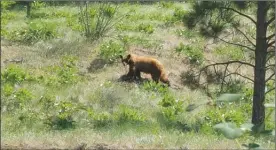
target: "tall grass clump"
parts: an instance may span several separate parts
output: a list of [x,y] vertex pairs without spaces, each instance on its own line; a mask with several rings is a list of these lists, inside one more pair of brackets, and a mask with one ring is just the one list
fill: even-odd
[[101,3],[95,6],[99,6],[97,7],[94,6],[92,9],[88,3],[89,2],[85,2],[84,5],[80,5],[80,11],[79,16],[81,25],[83,30],[83,34],[89,39],[93,41],[98,39],[101,37],[105,36],[112,28],[122,17],[122,16],[118,18],[114,16],[117,14],[118,9],[118,5],[114,6],[111,5],[113,4],[107,3]]

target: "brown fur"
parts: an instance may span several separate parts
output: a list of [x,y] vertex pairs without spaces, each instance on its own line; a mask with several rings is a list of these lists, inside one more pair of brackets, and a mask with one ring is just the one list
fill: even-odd
[[152,79],[156,82],[162,81],[161,82],[165,83],[170,86],[170,83],[166,74],[165,71],[164,67],[157,59],[149,57],[144,56],[140,56],[132,54],[128,54],[126,58],[123,58],[123,56],[120,56],[121,60],[122,58],[122,62],[125,66],[124,62],[125,63],[129,65],[129,71],[127,75],[128,76],[136,78],[137,76],[140,80],[141,78],[141,72],[151,74]]

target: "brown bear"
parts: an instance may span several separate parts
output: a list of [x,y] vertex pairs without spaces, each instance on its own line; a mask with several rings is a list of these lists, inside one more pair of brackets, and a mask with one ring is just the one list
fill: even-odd
[[123,56],[121,54],[120,57],[122,60],[122,62],[125,66],[125,63],[129,65],[129,71],[127,75],[127,76],[135,78],[138,77],[140,80],[141,78],[141,72],[151,74],[152,79],[156,82],[158,83],[160,79],[160,81],[170,86],[170,82],[165,72],[164,66],[156,59],[151,57],[141,56],[136,55],[132,54],[128,54],[126,58],[123,58]]

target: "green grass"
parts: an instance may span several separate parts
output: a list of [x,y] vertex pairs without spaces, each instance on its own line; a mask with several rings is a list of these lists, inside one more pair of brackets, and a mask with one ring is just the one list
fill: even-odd
[[[129,4],[121,4],[119,9],[118,16],[130,10],[135,10],[117,24],[108,32],[107,37],[100,38],[92,43],[81,32],[82,30],[78,21],[78,6],[49,6],[45,7],[38,5],[32,12],[32,18],[26,19],[22,10],[9,10],[1,28],[5,30],[3,38],[8,39],[11,45],[1,47],[3,51],[3,60],[24,57],[23,64],[8,65],[2,62],[1,79],[1,98],[2,102],[1,111],[2,118],[1,125],[1,143],[16,146],[25,145],[36,148],[73,148],[82,143],[86,143],[93,148],[98,144],[106,144],[111,148],[147,148],[151,149],[162,148],[216,149],[231,148],[238,148],[235,142],[224,139],[222,135],[212,129],[212,125],[221,122],[218,111],[226,114],[227,119],[239,123],[248,121],[251,106],[247,104],[236,104],[216,110],[213,106],[203,105],[191,112],[185,112],[186,107],[192,104],[200,104],[211,100],[202,90],[190,90],[187,85],[180,84],[181,89],[167,88],[153,82],[135,83],[122,82],[117,79],[127,72],[118,58],[119,54],[134,53],[145,55],[153,55],[160,60],[173,75],[168,77],[175,83],[180,83],[178,76],[192,63],[197,66],[204,62],[204,57],[206,53],[201,49],[206,40],[198,35],[196,31],[190,31],[181,26],[181,16],[185,14],[188,9],[187,5],[183,3],[160,2],[151,5]],[[234,59],[244,59],[243,54],[233,52],[237,49],[223,45],[216,49],[213,55]],[[273,148],[272,137],[259,137],[257,142],[269,148]],[[185,55],[191,59],[191,63],[180,63]],[[242,137],[240,142],[246,142],[251,137]],[[175,51],[185,54],[178,56],[174,56]],[[268,128],[272,129],[274,124],[268,123]],[[251,97],[252,93],[248,92],[246,98]],[[94,61],[105,59],[97,63]],[[190,44],[181,44],[177,41]],[[88,66],[92,71],[87,71]],[[169,23],[171,26],[163,26]],[[183,12],[179,7],[184,8]],[[165,49],[163,45],[168,45]],[[170,68],[168,64],[172,64]]]

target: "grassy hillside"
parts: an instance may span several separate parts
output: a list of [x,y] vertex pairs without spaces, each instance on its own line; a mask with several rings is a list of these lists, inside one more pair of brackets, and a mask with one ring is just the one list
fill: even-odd
[[[3,10],[1,21],[1,101],[1,143],[2,147],[15,148],[75,148],[83,144],[88,148],[153,148],[224,149],[228,148],[235,149],[240,147],[234,140],[228,140],[221,134],[213,129],[213,126],[223,120],[232,121],[239,125],[251,120],[251,102],[252,94],[251,83],[239,77],[231,77],[232,82],[220,92],[220,84],[215,81],[216,76],[211,77],[209,84],[209,94],[201,87],[192,88],[192,80],[188,75],[197,72],[201,66],[226,60],[248,60],[252,54],[244,53],[241,49],[208,39],[200,35],[197,30],[188,30],[181,22],[183,16],[189,9],[189,3],[174,3],[132,4],[124,3],[117,5],[90,4],[88,14],[96,19],[91,24],[91,29],[98,29],[96,17],[100,7],[107,16],[108,30],[102,34],[92,31],[89,35],[85,35],[85,26],[80,20],[80,8],[75,4],[67,4],[55,6],[38,2],[33,5],[30,18],[26,18],[24,8],[17,6]],[[154,57],[163,62],[173,87],[164,87],[151,81],[150,75],[143,74],[144,82],[123,82],[120,77],[127,73],[129,67],[124,67],[117,56],[121,54],[125,55],[129,53]],[[221,107],[215,107],[212,103],[222,92],[243,93],[243,101],[236,103],[226,104]],[[239,138],[240,143],[249,143],[253,140],[266,148],[271,148],[275,146],[273,136],[261,136],[254,140],[252,136],[246,135]],[[251,77],[253,70],[245,67],[241,67],[237,70],[242,74]],[[185,110],[190,104],[204,104],[190,112]],[[267,129],[274,129],[274,125],[270,117],[266,122]],[[274,100],[274,92],[267,96],[267,102]],[[232,66],[228,68],[234,70],[239,66]]]

